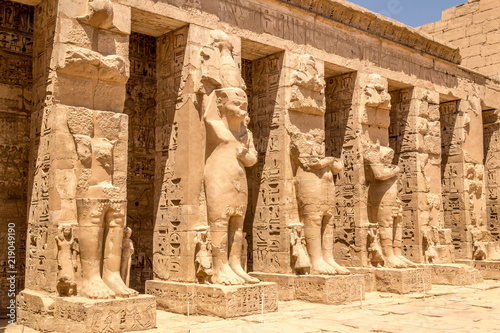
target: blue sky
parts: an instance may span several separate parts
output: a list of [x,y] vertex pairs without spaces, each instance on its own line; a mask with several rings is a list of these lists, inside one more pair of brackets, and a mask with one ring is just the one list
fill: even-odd
[[442,11],[460,4],[467,3],[467,0],[347,0],[349,1],[373,11],[379,13],[413,27],[415,27],[440,20]]

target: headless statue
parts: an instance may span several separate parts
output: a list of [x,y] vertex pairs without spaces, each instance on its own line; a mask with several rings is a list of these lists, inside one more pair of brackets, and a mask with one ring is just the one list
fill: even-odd
[[55,238],[58,248],[58,253],[57,257],[58,265],[58,279],[57,290],[61,296],[70,296],[76,294],[76,289],[75,272],[77,268],[76,261],[76,253],[77,255],[76,243],[73,237],[71,226],[63,226],[60,234]]
[[126,202],[119,188],[114,183],[115,158],[114,149],[120,137],[119,135],[123,119],[127,116],[113,112],[97,111],[86,109],[69,109],[67,116],[69,129],[74,139],[79,163],[76,168],[78,182],[76,192],[77,213],[79,226],[79,239],[82,274],[82,286],[78,289],[81,296],[97,299],[106,299],[118,296],[125,297],[134,296],[138,294],[135,290],[128,288],[122,278],[120,272],[125,221]]
[[350,272],[336,263],[333,256],[334,234],[334,219],[335,187],[332,176],[338,174],[343,167],[343,163],[338,159],[331,157],[325,157],[324,132],[318,129],[305,133],[298,131],[291,133],[291,154],[296,166],[295,178],[297,198],[301,220],[304,226],[304,233],[311,265],[310,274],[325,274],[329,275],[340,274],[350,274]]
[[369,184],[368,197],[368,214],[370,221],[378,227],[378,233],[380,244],[384,257],[384,267],[389,268],[400,268],[417,267],[414,263],[407,259],[402,254],[402,228],[401,224],[402,212],[402,205],[398,197],[397,178],[400,171],[399,167],[391,164],[394,156],[394,151],[388,147],[367,143],[365,147],[364,157],[366,173],[366,178]]

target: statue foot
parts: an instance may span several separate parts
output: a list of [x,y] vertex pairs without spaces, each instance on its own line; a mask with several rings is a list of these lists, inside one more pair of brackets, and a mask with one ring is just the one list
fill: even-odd
[[330,259],[325,259],[326,264],[327,263],[335,269],[339,275],[350,275],[351,273],[349,270],[341,266],[337,263],[332,258]]
[[245,283],[245,280],[237,275],[231,268],[227,263],[225,264],[220,264],[220,268],[218,270],[214,270],[214,273],[211,278],[211,282],[214,284],[233,285],[241,285]]
[[337,271],[330,265],[322,259],[321,259],[311,263],[311,274],[322,275],[336,275]]
[[417,265],[410,260],[401,255],[402,256],[398,256],[396,257],[402,261],[402,262],[407,264],[409,268],[410,267],[413,268],[417,268]]
[[397,257],[393,255],[394,256],[386,257],[386,260],[384,264],[384,267],[389,268],[408,268],[408,265],[400,259]]
[[258,283],[261,281],[260,280],[256,278],[251,276],[246,272],[243,269],[240,265],[236,264],[234,265],[230,265],[231,269],[240,277],[245,280],[245,283],[254,284]]
[[93,299],[104,299],[115,298],[115,294],[104,282],[100,277],[94,277],[92,278],[84,279],[82,283],[82,287],[80,293],[83,296]]
[[113,290],[116,295],[122,297],[130,297],[137,296],[138,292],[126,286],[121,277],[118,273],[110,273],[103,277],[103,280],[110,289]]

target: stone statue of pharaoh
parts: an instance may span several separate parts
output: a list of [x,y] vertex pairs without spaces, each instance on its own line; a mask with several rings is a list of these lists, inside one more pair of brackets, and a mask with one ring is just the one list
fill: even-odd
[[243,227],[248,198],[248,192],[245,168],[254,165],[257,161],[257,153],[254,146],[252,134],[247,127],[249,120],[247,109],[247,96],[244,90],[245,86],[239,70],[233,58],[233,48],[227,35],[220,31],[212,31],[209,44],[201,51],[204,58],[202,66],[202,85],[205,93],[204,112],[204,119],[206,127],[206,158],[204,176],[208,219],[212,244],[213,268],[211,282],[218,284],[235,285],[247,283],[258,283],[259,280],[248,275],[242,267]]
[[115,162],[117,158],[122,158],[115,151],[117,143],[122,140],[120,132],[127,125],[126,115],[102,111],[97,111],[81,108],[68,109],[67,117],[68,127],[74,139],[78,158],[76,170],[77,179],[76,194],[77,215],[79,227],[79,238],[82,275],[82,284],[78,294],[91,298],[100,299],[112,298],[116,296],[126,297],[138,295],[137,292],[127,287],[120,274],[123,240],[125,223],[126,201],[124,193],[116,184],[119,179],[115,173],[117,166]]
[[336,263],[333,256],[334,234],[334,221],[335,187],[332,175],[338,174],[343,167],[342,161],[332,157],[325,157],[324,132],[316,128],[308,133],[303,133],[299,131],[291,133],[291,147],[290,152],[296,168],[295,174],[296,190],[300,218],[304,226],[304,234],[311,265],[310,274],[350,274],[350,272]]
[[364,158],[366,179],[369,184],[368,195],[368,216],[370,221],[378,227],[378,235],[383,254],[384,263],[384,267],[389,268],[400,268],[417,267],[414,263],[407,259],[402,254],[402,228],[401,224],[402,212],[402,205],[398,197],[398,192],[397,183],[400,170],[398,166],[391,164],[394,156],[394,152],[390,147],[382,146],[377,141],[377,144],[365,143]]

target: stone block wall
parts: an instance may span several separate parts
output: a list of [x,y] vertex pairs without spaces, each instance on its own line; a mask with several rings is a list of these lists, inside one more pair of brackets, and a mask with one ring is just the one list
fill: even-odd
[[155,195],[154,194],[155,162],[155,129],[156,107],[156,38],[151,36],[136,33],[132,33],[130,37],[130,78],[127,83],[127,97],[125,104],[124,113],[129,116],[129,152],[127,186],[127,199],[128,203],[127,218],[127,226],[133,230],[132,237],[135,247],[135,251],[132,260],[130,287],[144,293],[144,284],[146,280],[152,279],[152,245],[153,240]]
[[[7,277],[12,275],[8,272],[16,272],[16,291],[22,290],[24,285],[24,269],[27,215],[28,175],[28,159],[30,147],[30,124],[32,96],[32,66],[33,44],[34,7],[8,1],[0,1],[0,245],[0,316],[4,315],[9,301],[7,297],[10,287]],[[15,246],[15,258],[9,255],[7,247],[11,244]],[[9,229],[14,230],[15,242],[8,238]]]
[[462,65],[489,75],[500,75],[500,25],[497,20],[500,15],[500,2],[496,0],[468,0],[468,3],[453,7],[442,12],[442,20],[419,27],[421,31],[428,33],[444,41],[450,42],[459,47],[462,58]]

